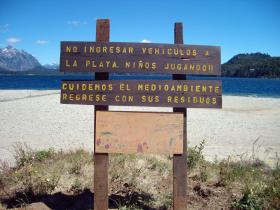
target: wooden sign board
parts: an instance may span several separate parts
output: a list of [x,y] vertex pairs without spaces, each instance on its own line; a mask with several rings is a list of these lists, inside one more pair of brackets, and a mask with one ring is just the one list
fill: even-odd
[[110,81],[63,81],[61,85],[61,103],[66,104],[102,105],[133,106],[173,107],[205,108],[222,108],[221,81],[202,80],[184,81],[177,80],[152,81],[144,80],[130,81],[112,80]]
[[60,67],[60,71],[67,72],[107,72],[154,73],[186,74],[203,75],[221,75],[221,52],[220,47],[216,46],[191,45],[173,44],[130,43],[114,42],[61,42]]
[[183,122],[184,118],[182,113],[152,113],[130,112],[120,112],[96,111],[96,119],[95,126],[96,124],[95,141],[95,153],[141,153],[164,154],[182,154],[183,150]]

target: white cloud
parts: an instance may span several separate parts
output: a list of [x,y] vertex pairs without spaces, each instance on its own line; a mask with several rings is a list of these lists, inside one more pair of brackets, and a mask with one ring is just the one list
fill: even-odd
[[85,25],[88,23],[86,21],[82,21],[72,20],[73,21],[68,21],[67,24],[69,25],[76,26],[80,26]]
[[148,40],[145,39],[140,42],[142,43],[152,43],[150,42],[152,41]]
[[21,39],[19,38],[13,37],[9,37],[11,38],[6,39],[6,42],[11,45],[15,44],[21,41]]
[[6,25],[1,25],[0,28],[0,33],[6,33],[7,32],[9,28],[9,24],[4,24]]
[[47,44],[49,41],[45,40],[38,40],[34,43],[41,45]]

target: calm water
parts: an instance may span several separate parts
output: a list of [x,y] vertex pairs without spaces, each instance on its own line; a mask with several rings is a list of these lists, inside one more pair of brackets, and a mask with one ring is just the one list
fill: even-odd
[[[280,98],[280,80],[265,79],[245,78],[218,78],[192,77],[190,79],[222,79],[222,91],[224,95],[235,95],[250,96],[254,96],[275,97]],[[42,90],[55,89],[60,89],[60,84],[61,80],[89,80],[94,79],[94,76],[84,75],[71,75],[49,76],[26,76],[14,76],[0,75],[0,89],[4,90],[11,89],[38,89]],[[148,80],[146,79],[167,80],[172,78],[168,75],[162,75],[154,77],[148,76],[126,76],[114,75],[109,79],[116,79],[114,80],[123,79],[129,79],[133,80],[137,79]]]

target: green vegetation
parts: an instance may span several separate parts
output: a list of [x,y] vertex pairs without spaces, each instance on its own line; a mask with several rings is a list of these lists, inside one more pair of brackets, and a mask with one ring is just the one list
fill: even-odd
[[280,76],[280,57],[271,57],[271,56],[267,54],[257,53],[251,53],[249,54],[239,54],[235,56],[227,62],[226,63],[222,65],[222,76],[233,77],[256,77],[275,78],[279,78]]
[[[93,155],[83,150],[65,152],[52,149],[44,150],[34,150],[27,146],[17,144],[15,148],[15,155],[16,165],[12,167],[4,163],[1,164],[0,173],[0,209],[22,207],[34,202],[43,202],[51,208],[69,209],[77,205],[81,209],[91,209],[94,189],[93,182]],[[209,162],[203,157],[204,140],[199,145],[188,149],[188,209],[239,209],[243,210],[252,209],[278,209],[280,205],[280,168],[278,164],[272,169],[264,163],[253,157],[245,160],[233,161],[230,157],[222,161]],[[109,178],[110,208],[127,209],[170,209],[172,205],[172,158],[168,156],[145,155],[125,155],[115,154],[110,156]]]

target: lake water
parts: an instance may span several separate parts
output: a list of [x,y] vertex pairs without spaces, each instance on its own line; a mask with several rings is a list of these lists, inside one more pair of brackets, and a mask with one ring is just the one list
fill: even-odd
[[[256,96],[257,97],[273,97],[280,98],[280,80],[253,78],[243,78],[207,77],[190,77],[187,79],[202,80],[222,80],[222,91],[224,95]],[[60,89],[60,84],[61,80],[89,80],[94,79],[94,76],[86,75],[50,75],[46,76],[34,75],[0,75],[0,90],[17,89],[31,89],[41,90]],[[170,75],[149,76],[147,75],[135,75],[131,76],[123,75],[112,75],[109,79],[116,80],[122,79],[125,80],[131,79],[129,80],[149,80],[153,79],[158,80],[167,80],[172,79]]]

